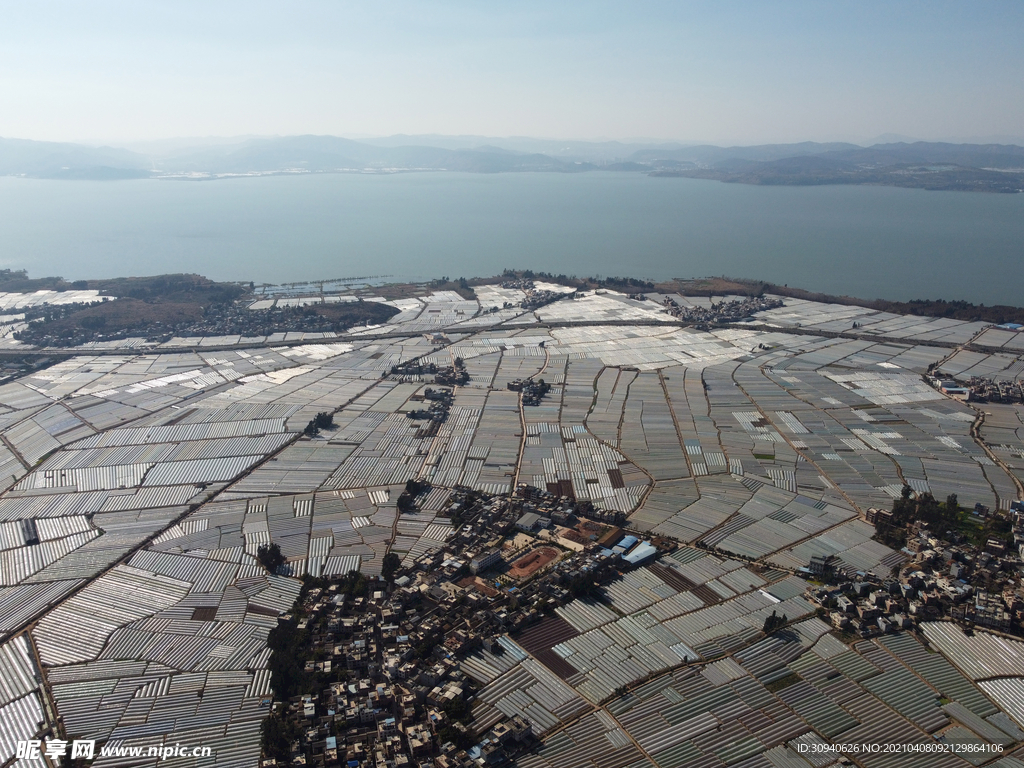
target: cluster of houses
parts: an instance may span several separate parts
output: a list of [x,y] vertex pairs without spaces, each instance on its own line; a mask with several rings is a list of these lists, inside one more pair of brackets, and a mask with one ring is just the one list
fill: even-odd
[[[474,733],[467,723],[474,699],[475,683],[462,669],[461,660],[481,647],[502,654],[499,638],[526,628],[573,599],[579,590],[616,577],[621,569],[656,555],[659,550],[614,526],[578,519],[569,500],[526,487],[518,495],[493,497],[463,488],[454,493],[449,511],[460,516],[464,523],[442,549],[424,554],[400,571],[392,584],[370,580],[366,596],[353,595],[337,582],[311,589],[293,616],[297,631],[306,631],[305,670],[325,682],[318,690],[307,690],[284,703],[278,713],[303,735],[291,744],[290,765],[409,768],[503,765],[536,743],[530,723],[517,716],[499,723],[485,733]],[[537,547],[549,547],[561,540],[558,530],[577,533],[579,548],[567,548],[529,578],[513,583],[499,581],[510,562]],[[274,759],[264,759],[264,766],[279,765]]]
[[[1011,510],[1013,544],[992,537],[981,547],[958,535],[955,542],[939,536],[920,521],[909,526],[907,543],[904,552],[910,560],[888,579],[881,579],[871,574],[851,572],[836,556],[815,556],[805,570],[813,582],[807,595],[826,611],[833,625],[838,629],[867,637],[913,626],[919,622],[950,618],[969,626],[978,626],[1006,632],[1019,632],[1024,616],[1024,505],[1016,501]],[[887,511],[872,509],[868,514],[870,522]],[[975,511],[980,517],[989,513],[982,508]]]

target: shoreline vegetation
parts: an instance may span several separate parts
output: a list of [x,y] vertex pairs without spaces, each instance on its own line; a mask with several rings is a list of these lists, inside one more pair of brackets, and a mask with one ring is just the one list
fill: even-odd
[[[0,292],[94,290],[101,295],[93,301],[41,306],[24,311],[28,326],[15,335],[19,340],[41,347],[67,347],[102,339],[114,339],[135,336],[167,340],[175,336],[219,335],[264,336],[280,332],[343,332],[357,325],[383,324],[400,310],[380,301],[406,298],[435,291],[453,291],[469,301],[476,298],[474,286],[533,279],[556,283],[582,291],[608,289],[632,295],[651,293],[709,297],[741,296],[758,297],[768,294],[817,302],[859,306],[884,312],[999,324],[1024,322],[1024,307],[976,304],[964,301],[937,299],[898,301],[837,296],[764,281],[721,276],[657,281],[628,277],[580,277],[529,270],[506,270],[498,276],[466,278],[443,277],[423,283],[393,282],[356,289],[355,300],[250,309],[268,287],[250,283],[218,282],[193,274],[68,281],[58,277],[30,278],[25,270],[0,269]],[[311,281],[309,295],[315,296],[317,283]]]
[[236,334],[240,336],[262,336],[291,331],[340,333],[356,325],[382,323],[400,312],[397,308],[378,301],[357,301],[276,307],[251,311],[248,304],[256,300],[254,283],[216,282],[195,274],[179,274],[67,282],[59,277],[30,279],[25,271],[0,270],[0,292],[94,290],[107,299],[58,305],[46,304],[24,312],[29,327],[15,334],[18,340],[38,346],[73,346],[102,338],[106,340],[139,336],[167,341],[177,335]]

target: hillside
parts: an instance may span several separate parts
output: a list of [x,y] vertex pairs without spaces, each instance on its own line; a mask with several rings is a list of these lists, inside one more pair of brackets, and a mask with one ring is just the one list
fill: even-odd
[[[850,147],[834,148],[819,152],[804,151],[787,157],[771,158],[772,152],[736,152],[730,156],[702,163],[691,159],[689,165],[672,167],[666,163],[652,172],[657,176],[679,176],[760,185],[868,184],[937,190],[1015,193],[1024,189],[1024,148],[1012,145],[976,145],[915,142],[877,145],[868,148]],[[673,163],[686,162],[685,157],[709,157],[709,154],[675,152]]]
[[1017,192],[1024,188],[1024,148],[1014,145],[986,145],[925,142],[877,144],[868,148],[846,143],[800,143],[735,147],[627,144],[615,142],[562,142],[516,138],[405,136],[359,141],[333,136],[306,135],[192,143],[165,142],[162,147],[148,146],[144,154],[123,149],[0,138],[0,174],[46,179],[118,180],[144,178],[213,179],[233,176],[302,173],[448,171],[475,173],[538,172],[576,173],[595,170],[641,173],[662,177],[676,176],[763,185],[872,184],[937,190]]

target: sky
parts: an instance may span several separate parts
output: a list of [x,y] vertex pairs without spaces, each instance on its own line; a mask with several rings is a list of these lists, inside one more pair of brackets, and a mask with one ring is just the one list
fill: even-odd
[[782,2],[515,2],[374,2],[152,1],[0,2],[0,137],[113,144],[178,137],[321,134],[355,137],[434,133],[584,139],[651,139],[736,145],[800,141],[867,141],[887,133],[927,140],[1005,140],[1024,136],[1024,2]]

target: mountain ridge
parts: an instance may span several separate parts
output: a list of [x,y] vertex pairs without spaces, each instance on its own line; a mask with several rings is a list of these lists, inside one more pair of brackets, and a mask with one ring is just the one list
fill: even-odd
[[0,174],[45,179],[221,178],[226,176],[292,173],[450,171],[477,173],[533,172],[575,173],[588,171],[643,172],[662,177],[676,176],[763,185],[879,184],[930,189],[958,189],[968,191],[1019,192],[1024,186],[1024,146],[995,144],[958,144],[942,142],[896,142],[865,147],[843,142],[806,142],[727,147],[665,143],[640,146],[621,142],[575,142],[524,138],[436,137],[445,147],[417,142],[435,137],[400,136],[361,141],[336,136],[310,135],[254,138],[178,147],[159,153],[133,151],[125,148],[0,138]]

